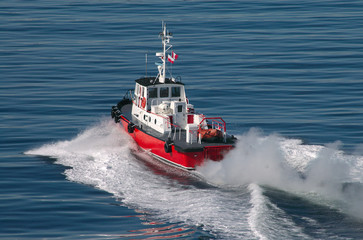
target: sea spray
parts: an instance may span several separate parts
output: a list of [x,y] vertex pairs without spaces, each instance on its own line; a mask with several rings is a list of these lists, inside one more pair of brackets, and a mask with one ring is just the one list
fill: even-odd
[[272,134],[267,136],[263,135],[262,131],[254,128],[245,134],[238,137],[239,141],[235,149],[228,154],[223,161],[219,162],[208,161],[204,166],[198,168],[198,171],[210,182],[221,187],[226,186],[238,186],[253,183],[274,187],[286,191],[294,193],[314,201],[334,207],[359,218],[363,218],[363,212],[360,205],[363,201],[363,177],[362,156],[345,155],[339,148],[341,144],[339,141],[325,146],[309,145],[304,145],[301,141],[294,139],[286,139],[276,134]]
[[254,128],[243,135],[238,137],[239,140],[235,149],[228,154],[226,156],[221,162],[208,161],[204,166],[198,168],[198,171],[204,175],[208,180],[216,184],[225,185],[244,185],[252,182],[260,184],[271,184],[275,186],[279,186],[288,180],[295,179],[299,179],[296,172],[285,160],[279,145],[279,141],[280,137],[278,135],[262,136],[262,131]]
[[46,144],[38,148],[27,151],[25,154],[34,155],[47,156],[56,159],[55,163],[70,167],[69,169],[65,170],[65,174],[70,181],[78,181],[82,179],[81,183],[92,185],[98,188],[104,188],[100,185],[104,185],[100,179],[100,176],[104,174],[108,174],[112,169],[110,162],[117,158],[121,163],[123,159],[129,159],[130,155],[129,148],[131,143],[127,135],[122,133],[123,130],[111,121],[105,121],[103,120],[95,125],[91,126],[77,135],[76,137],[70,140],[61,141],[49,144]]
[[330,200],[337,201],[334,204],[339,206],[342,210],[356,217],[363,219],[363,211],[362,207],[363,199],[363,180],[362,182],[363,168],[360,166],[363,159],[361,156],[346,155],[339,149],[343,143],[339,141],[327,145],[321,150],[316,158],[310,162],[306,170],[304,184],[296,188],[302,191],[316,192]]

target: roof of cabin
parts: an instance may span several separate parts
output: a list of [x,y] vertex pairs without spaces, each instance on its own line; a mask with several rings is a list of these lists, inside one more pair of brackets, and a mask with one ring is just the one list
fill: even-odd
[[[139,84],[143,86],[150,86],[155,85],[162,84],[164,83],[160,83],[158,79],[155,82],[156,77],[143,77],[145,78],[140,78],[136,80],[135,81]],[[170,79],[171,78],[166,78],[165,81],[166,84],[172,84],[185,85],[181,82],[175,82]]]

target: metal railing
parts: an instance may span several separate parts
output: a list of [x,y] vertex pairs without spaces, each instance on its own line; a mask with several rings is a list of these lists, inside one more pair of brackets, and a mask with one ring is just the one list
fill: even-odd
[[134,93],[132,89],[128,89],[130,90],[127,90],[126,94],[124,96],[125,99],[128,99],[134,101],[135,95],[134,97]]
[[[220,117],[204,117],[201,121],[198,126],[199,126],[199,130],[201,130],[202,123],[205,121],[208,128],[209,126],[213,129],[216,129],[222,132],[223,136],[223,141],[226,142],[226,136],[227,138],[226,129],[226,124],[224,120]],[[199,133],[198,139],[199,137],[199,142],[201,142],[201,137]],[[208,121],[209,119],[209,123]]]

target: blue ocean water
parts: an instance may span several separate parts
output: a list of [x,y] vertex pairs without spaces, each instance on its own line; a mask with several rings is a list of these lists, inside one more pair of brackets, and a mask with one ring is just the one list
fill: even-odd
[[[0,238],[5,239],[293,239],[363,239],[363,2],[350,0],[252,1],[119,1],[109,0],[45,1],[2,0],[0,4],[0,160]],[[186,85],[188,97],[197,110],[209,116],[222,116],[228,124],[227,129],[240,138],[237,148],[220,163],[209,163],[197,170],[205,179],[199,180],[179,172],[166,171],[137,160],[129,152],[131,141],[110,119],[110,109],[134,84],[134,80],[145,75],[156,75],[154,54],[162,47],[158,35],[165,20],[170,31],[174,33],[173,46],[179,57],[172,70],[174,76],[179,76]],[[149,63],[145,72],[145,53]]]

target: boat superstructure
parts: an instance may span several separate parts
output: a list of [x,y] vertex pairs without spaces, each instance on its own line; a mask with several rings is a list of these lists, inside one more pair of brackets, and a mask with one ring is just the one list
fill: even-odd
[[159,35],[162,41],[163,51],[155,54],[161,61],[161,63],[156,63],[158,73],[156,77],[145,77],[135,80],[135,89],[128,91],[124,97],[117,105],[112,107],[111,114],[116,123],[120,123],[127,132],[135,141],[139,147],[153,157],[164,162],[186,169],[192,170],[197,166],[202,165],[204,161],[209,160],[220,161],[226,153],[233,148],[236,140],[233,136],[228,135],[226,131],[226,124],[221,117],[208,118],[202,114],[195,111],[194,106],[190,104],[185,92],[185,85],[179,80],[172,77],[166,78],[167,66],[167,60],[171,65],[179,56],[172,51],[172,46],[170,42],[172,38],[172,34],[167,31],[165,23],[163,25],[162,31]]

